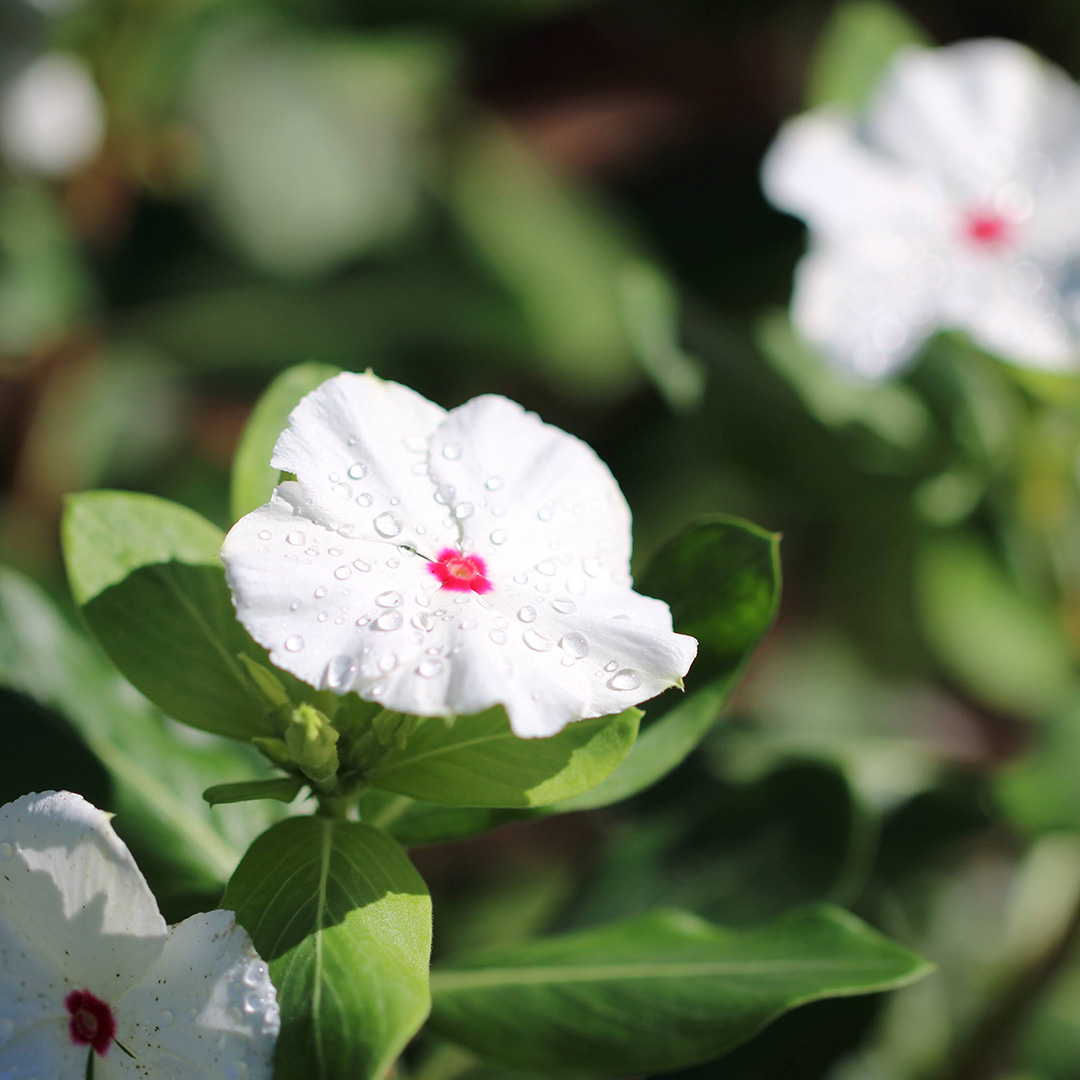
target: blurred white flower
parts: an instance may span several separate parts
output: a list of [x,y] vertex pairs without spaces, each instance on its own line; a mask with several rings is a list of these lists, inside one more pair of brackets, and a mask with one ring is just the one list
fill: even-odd
[[78,58],[64,53],[50,53],[41,56],[3,88],[0,100],[0,145],[10,163],[21,170],[51,178],[68,175],[94,156],[101,148],[105,130],[104,106],[90,72]]
[[933,50],[907,48],[896,57],[861,117],[837,107],[824,107],[785,123],[764,161],[762,182],[772,203],[808,221],[811,248],[798,267],[791,313],[797,329],[837,364],[872,378],[890,374],[910,358],[929,334],[942,327],[965,330],[979,346],[1015,362],[1051,371],[1077,368],[1078,260],[1080,253],[1080,90],[1067,76],[1018,43],[984,39]]
[[155,900],[128,850],[111,827],[108,816],[74,793],[62,792],[26,796],[0,808],[0,1076],[7,1080],[66,1080],[87,1075],[90,1054],[97,1080],[130,1080],[161,1077],[188,1080],[269,1080],[279,1021],[275,990],[247,934],[226,910],[196,915],[170,929],[161,917]]
[[271,464],[298,477],[277,487],[271,502],[240,520],[228,535],[222,552],[239,619],[277,665],[313,685],[374,700],[395,711],[422,716],[469,715],[503,704],[518,736],[552,735],[573,720],[613,714],[680,683],[696,653],[695,639],[673,633],[668,605],[633,592],[630,572],[630,511],[611,473],[587,445],[502,397],[482,396],[448,412],[401,385],[347,372],[328,381],[300,401],[276,446]]

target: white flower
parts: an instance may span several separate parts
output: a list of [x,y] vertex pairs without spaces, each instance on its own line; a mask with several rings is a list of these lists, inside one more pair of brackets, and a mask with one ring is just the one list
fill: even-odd
[[90,73],[78,58],[62,53],[48,53],[36,60],[5,87],[0,102],[0,144],[10,162],[21,169],[48,177],[62,177],[73,172],[100,151],[105,130],[104,106]]
[[871,378],[890,374],[911,357],[928,335],[940,328],[964,329],[981,347],[1016,362],[1055,371],[1077,367],[1078,259],[1080,252],[1080,88],[1021,44],[985,39],[933,50],[910,48],[898,54],[861,118],[838,108],[822,108],[786,123],[763,164],[764,188],[774,204],[804,218],[810,226],[811,247],[797,271],[792,315],[796,328],[837,363]]
[[221,910],[194,916],[168,929],[140,871],[104,813],[76,794],[61,792],[26,796],[0,808],[0,1077],[4,1080],[76,1080],[88,1074],[88,1057],[93,1056],[93,1076],[101,1080],[268,1080],[279,1023],[275,991],[245,931],[236,925],[232,913]]
[[448,412],[401,385],[347,372],[328,381],[300,401],[276,446],[271,464],[298,477],[277,487],[271,502],[243,518],[228,535],[222,554],[240,620],[278,666],[317,687],[353,691],[394,711],[423,716],[469,715],[503,704],[518,736],[549,736],[577,719],[613,714],[680,683],[696,653],[695,639],[674,633],[667,604],[633,592],[630,572],[630,512],[610,471],[587,445],[500,396],[482,396]]

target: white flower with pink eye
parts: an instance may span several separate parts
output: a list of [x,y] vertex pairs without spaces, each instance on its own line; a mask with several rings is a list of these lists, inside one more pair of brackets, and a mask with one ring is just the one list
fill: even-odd
[[0,1077],[4,1080],[76,1080],[92,1072],[97,1080],[269,1080],[279,1023],[275,991],[265,967],[230,911],[194,915],[171,929],[165,924],[149,887],[106,815],[75,793],[53,792],[26,796],[0,808]]
[[615,714],[681,682],[696,653],[695,639],[674,633],[668,605],[632,591],[630,511],[610,471],[587,445],[502,397],[484,395],[448,412],[403,386],[368,375],[344,373],[329,380],[299,402],[276,446],[271,464],[297,477],[278,486],[271,501],[237,522],[221,552],[239,619],[279,666],[314,686],[373,700],[394,711],[423,716],[471,715],[502,704],[518,736],[547,736],[578,719]]
[[1016,363],[1049,370],[1077,370],[1080,356],[1076,334],[1080,298],[1080,89],[1063,73],[1021,45],[1003,40],[978,40],[933,50],[909,48],[897,55],[861,117],[837,107],[824,107],[785,123],[764,162],[764,190],[775,205],[805,219],[810,229],[810,248],[797,269],[792,311],[795,327],[838,365],[873,379],[889,375],[910,359],[928,335],[939,329],[962,329],[981,347]]

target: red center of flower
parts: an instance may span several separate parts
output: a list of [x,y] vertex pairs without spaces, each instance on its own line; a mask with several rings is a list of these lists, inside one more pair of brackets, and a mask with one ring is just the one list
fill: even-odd
[[465,555],[453,548],[447,548],[439,553],[437,560],[429,563],[429,569],[439,580],[442,587],[452,591],[466,592],[471,591],[481,595],[491,591],[493,586],[486,576],[486,566],[483,558],[477,555]]
[[65,1005],[70,1015],[69,1030],[72,1042],[77,1045],[90,1045],[99,1056],[105,1056],[116,1034],[116,1022],[110,1006],[87,990],[77,990],[71,992],[65,999]]
[[1012,227],[1009,221],[993,211],[976,211],[967,215],[964,224],[964,235],[971,243],[985,248],[1002,246],[1012,240]]

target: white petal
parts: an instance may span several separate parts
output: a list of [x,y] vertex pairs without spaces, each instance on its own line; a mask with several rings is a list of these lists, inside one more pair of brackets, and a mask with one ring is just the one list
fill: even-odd
[[453,508],[461,533],[461,549],[467,554],[481,554],[488,561],[493,577],[509,577],[553,560],[559,575],[623,586],[629,585],[630,511],[611,473],[590,446],[501,396],[481,396],[450,412],[432,439],[430,473],[440,484],[454,488]]
[[866,116],[867,139],[900,160],[927,169],[948,180],[955,189],[977,198],[1007,180],[1018,180],[1038,163],[1031,160],[1033,152],[1052,151],[1064,135],[1075,145],[1078,111],[1077,90],[1064,75],[1022,45],[1005,40],[978,40],[934,50],[909,49],[900,54],[881,83]]
[[966,331],[980,347],[1014,362],[1052,371],[1075,371],[1080,364],[1080,349],[1063,316],[1062,300],[1042,269],[1031,260],[960,258],[943,295],[943,322]]
[[434,500],[435,489],[426,472],[429,440],[446,412],[410,389],[368,374],[341,373],[306,395],[290,415],[288,426],[277,441],[271,465],[296,475],[313,518],[346,535],[381,542],[431,546],[455,541],[457,530],[442,524],[447,511]]
[[817,233],[829,237],[859,233],[867,229],[923,232],[939,230],[942,207],[940,191],[927,178],[867,147],[857,136],[855,120],[847,114],[833,109],[821,109],[785,122],[764,160],[761,177],[766,195],[778,207],[805,219]]
[[65,1011],[63,1017],[54,1016],[20,1032],[9,1040],[0,1040],[0,1075],[6,1080],[50,1080],[54,1078],[80,1078],[84,1076],[90,1047],[73,1043],[68,1032],[69,1016]]
[[[87,989],[109,1004],[144,973],[161,952],[167,930],[150,890],[127,849],[109,824],[109,816],[77,795],[65,792],[26,796],[0,809],[0,866],[5,882],[0,894],[0,937],[6,956],[27,955],[26,979],[48,975],[42,1006],[63,1011],[63,999],[71,989]],[[12,984],[5,979],[0,986],[6,996]],[[6,1002],[0,1006],[0,1014],[7,1013]]]
[[910,252],[902,238],[867,237],[860,242],[816,248],[803,258],[797,269],[792,304],[792,319],[797,330],[840,368],[874,380],[889,375],[905,364],[939,323],[938,291],[948,266],[940,256]]
[[135,1055],[135,1060],[111,1051],[105,1062],[95,1063],[102,1080],[144,1080],[147,1075],[177,1080],[268,1080],[271,1074],[274,1046],[280,1025],[276,995],[265,966],[253,949],[248,934],[235,923],[233,913],[221,910],[189,917],[171,931],[162,954],[141,982],[126,991],[117,1006],[118,1039]]

